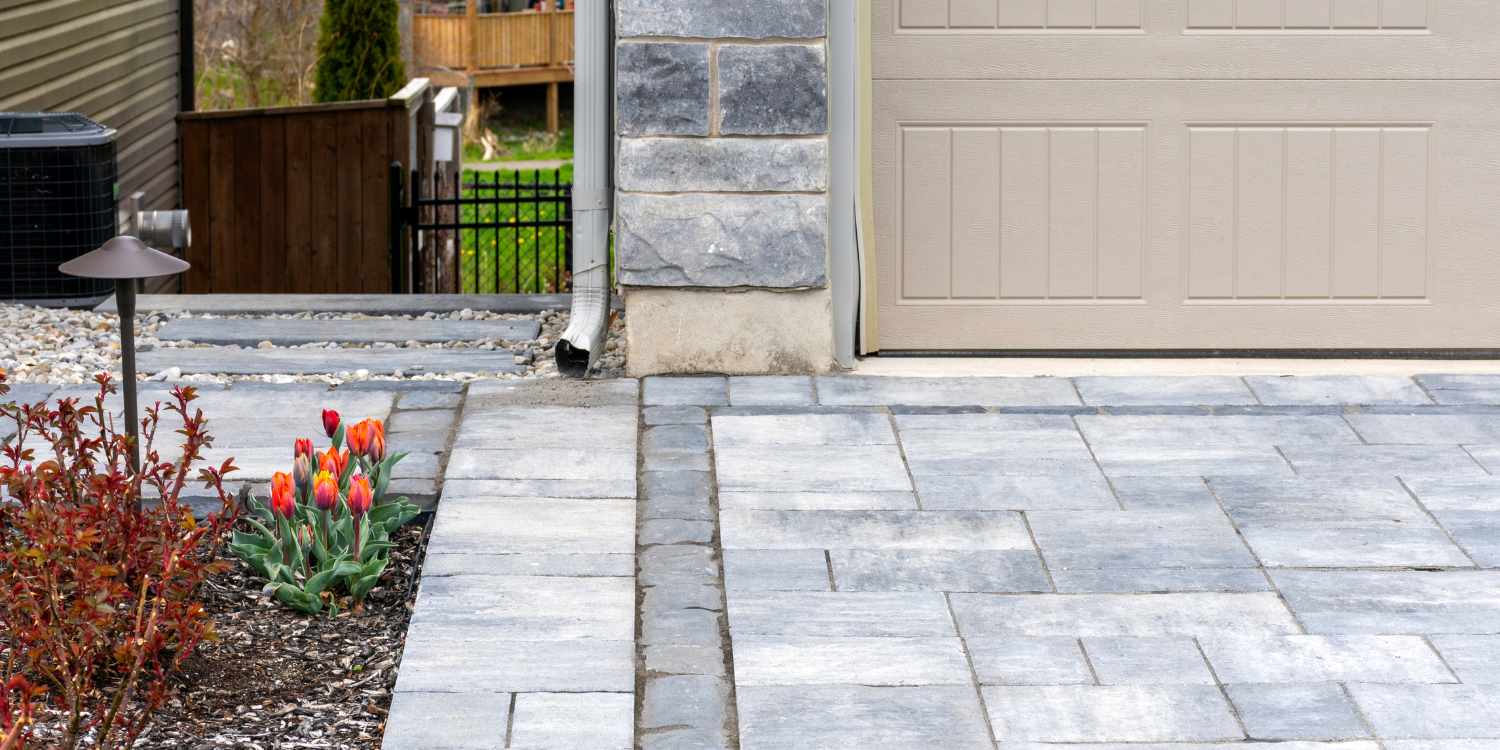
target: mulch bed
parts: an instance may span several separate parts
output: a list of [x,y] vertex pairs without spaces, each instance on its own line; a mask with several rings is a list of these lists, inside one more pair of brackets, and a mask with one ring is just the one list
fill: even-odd
[[202,644],[179,672],[179,694],[138,739],[135,748],[185,748],[203,750],[233,747],[266,750],[285,748],[379,748],[415,596],[407,589],[414,565],[420,562],[421,525],[411,524],[392,536],[397,545],[380,585],[370,593],[363,613],[341,612],[337,618],[299,613],[260,593],[263,581],[244,563],[212,579],[203,587],[205,606],[215,620],[220,641]]

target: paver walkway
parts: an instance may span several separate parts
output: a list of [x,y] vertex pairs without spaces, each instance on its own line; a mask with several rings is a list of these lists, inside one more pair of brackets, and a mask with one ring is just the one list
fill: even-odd
[[[676,712],[682,722],[728,718],[724,744],[748,750],[835,748],[990,748],[1017,743],[1153,743],[1281,740],[1350,741],[1339,748],[1405,750],[1493,748],[1500,731],[1500,478],[1500,377],[1162,378],[693,378],[644,380],[645,410],[704,407],[711,450],[732,672],[722,685],[728,711]],[[652,681],[671,676],[648,671],[643,712],[652,716]],[[643,747],[658,747],[664,731],[642,724]],[[684,540],[671,548],[716,547]]]

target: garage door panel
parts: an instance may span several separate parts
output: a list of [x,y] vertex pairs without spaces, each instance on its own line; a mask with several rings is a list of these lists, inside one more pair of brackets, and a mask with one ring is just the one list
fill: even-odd
[[965,156],[952,162],[952,297],[956,299],[996,299],[1000,290],[1000,175],[1001,153],[999,129],[986,128],[959,128],[952,131],[953,152]]
[[952,132],[945,128],[910,128],[903,131],[902,247],[903,251],[901,294],[906,299],[945,298],[950,297],[951,245]]
[[1142,275],[1144,266],[1145,238],[1144,164],[1145,130],[1140,127],[1103,127],[1098,129],[1099,168],[1098,173],[1098,283],[1097,296],[1102,299],[1140,299],[1143,293]]
[[1332,147],[1332,128],[1292,128],[1287,131],[1285,141],[1287,170],[1285,240],[1285,271],[1286,297],[1290,299],[1328,298],[1331,294],[1332,202]]

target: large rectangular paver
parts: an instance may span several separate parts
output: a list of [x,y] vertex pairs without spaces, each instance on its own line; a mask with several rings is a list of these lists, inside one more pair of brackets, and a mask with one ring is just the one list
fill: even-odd
[[539,692],[517,694],[515,704],[515,715],[510,730],[510,749],[515,750],[631,750],[634,742],[634,696],[628,692],[610,693],[588,692]]
[[1372,444],[1429,444],[1442,445],[1488,443],[1500,443],[1500,415],[1476,414],[1457,414],[1433,415],[1353,414],[1346,418],[1366,441]]
[[540,330],[539,321],[475,320],[404,320],[286,319],[178,318],[167,321],[156,334],[156,338],[169,341],[189,340],[200,343],[254,347],[263,341],[269,341],[278,346],[291,346],[321,342],[360,343],[404,343],[412,340],[421,343],[469,342],[490,339],[514,342],[536,339]]
[[1500,739],[1500,685],[1396,685],[1355,683],[1348,685],[1348,689],[1379,738],[1437,738]]
[[1076,418],[1083,434],[1094,447],[1138,444],[1186,446],[1233,445],[1281,445],[1298,443],[1358,445],[1360,437],[1338,416],[1182,416],[1176,415],[1144,416],[1105,416],[1083,415]]
[[906,377],[817,377],[819,402],[826,405],[913,405],[934,406],[1081,405],[1070,380],[1062,378],[999,377],[941,378]]
[[1106,476],[1194,476],[1227,475],[1290,476],[1294,472],[1272,445],[1184,446],[1129,444],[1121,444],[1097,446],[1093,452]]
[[488,498],[449,498],[443,505],[443,512],[436,517],[428,549],[429,553],[480,553],[503,549],[513,553],[633,553],[635,549],[635,501],[627,499]]
[[713,420],[714,442],[717,447],[757,445],[861,445],[894,444],[896,440],[889,417],[879,412],[857,413],[744,415],[740,416],[716,416]]
[[833,491],[823,492],[796,492],[720,491],[718,497],[721,510],[773,509],[778,510],[916,510],[918,506],[913,491],[900,491],[848,492]]
[[969,636],[965,640],[978,680],[985,685],[1087,685],[1096,682],[1078,638],[1059,636],[1035,637],[999,637]]
[[483,631],[475,631],[471,637],[452,639],[407,638],[396,692],[427,691],[453,693],[507,691],[632,691],[635,683],[635,644],[633,640],[574,639],[570,640],[528,640],[510,641],[479,637]]
[[973,686],[872,687],[849,685],[816,685],[768,686],[745,685],[736,689],[741,750],[802,750],[806,748],[860,748],[864,750],[908,750],[919,747],[931,750],[993,750],[983,711]]
[[1323,682],[1442,683],[1455,681],[1448,669],[1422,638],[1415,636],[1387,636],[1365,635],[1335,636],[1292,635],[1275,637],[1241,638],[1206,636],[1200,638],[1201,645],[1220,680],[1226,683],[1300,683]]
[[955,636],[953,621],[943,595],[939,593],[904,592],[900,593],[779,591],[747,591],[730,589],[726,594],[730,630],[735,638],[745,635],[830,636]]
[[586,578],[517,576],[456,576],[424,580],[407,638],[442,639],[469,639],[488,637],[503,641],[584,639],[627,640],[634,638],[634,581],[628,578],[600,577]]
[[392,698],[392,719],[388,722],[383,735],[382,747],[394,750],[484,750],[504,746],[512,696],[508,693],[477,692],[461,694],[442,692],[398,692]]
[[1272,593],[1175,593],[1167,594],[1125,595],[1103,594],[1057,595],[953,594],[949,596],[963,636],[1141,636],[1229,634],[1252,635],[1274,635],[1298,633],[1297,626],[1279,599]]
[[1487,634],[1500,633],[1500,572],[1338,571],[1273,570],[1269,575],[1309,634],[1367,634],[1454,633]]
[[974,592],[1045,592],[1051,589],[1039,558],[1029,546],[1025,549],[1007,550],[892,549],[879,550],[861,549],[836,549],[828,552],[833,572],[833,579],[839,591],[951,591]]
[[1281,451],[1299,474],[1305,476],[1338,476],[1378,474],[1408,476],[1444,475],[1451,476],[1478,476],[1486,474],[1485,469],[1471,455],[1458,445],[1347,445],[1329,446],[1307,445],[1286,445]]
[[1425,508],[1479,566],[1489,568],[1500,567],[1500,477],[1485,476],[1481,477],[1414,477],[1404,480],[1406,487],[1410,489]]
[[1216,681],[1193,639],[1183,636],[1159,637],[1089,637],[1081,640],[1100,685],[1163,685],[1174,684],[1215,685]]
[[897,447],[893,445],[757,445],[719,447],[715,453],[719,490],[786,491],[911,491],[911,483]]
[[831,591],[831,586],[826,551],[819,549],[789,550],[724,549],[722,554],[725,589]]
[[376,374],[407,373],[445,373],[466,372],[515,373],[524,372],[526,367],[515,363],[515,355],[506,349],[491,351],[480,349],[374,348],[368,349],[318,348],[235,349],[215,348],[163,348],[137,354],[138,372],[154,374],[176,366],[184,374],[205,373],[239,375],[270,374],[309,374],[351,372],[364,369]]
[[1121,406],[1132,405],[1255,405],[1259,402],[1238,376],[1084,376],[1073,378],[1085,403],[1089,405]]
[[1249,545],[1266,566],[1340,568],[1400,566],[1473,567],[1471,562],[1392,477],[1298,478],[1240,477],[1214,477],[1212,485]]
[[971,685],[971,678],[962,643],[958,638],[739,636],[733,640],[736,684],[743,685],[837,684],[897,686],[932,685]]
[[1009,742],[1131,742],[1202,741],[1241,739],[1245,738],[1217,685],[1133,685],[1129,686],[989,686],[982,689],[997,741]]
[[1219,504],[1202,477],[1194,476],[1135,477],[1130,476],[1111,476],[1111,484],[1124,508],[1130,510],[1190,510],[1207,511],[1219,509]]
[[735,376],[728,379],[729,403],[734,406],[757,405],[806,405],[815,403],[811,376]]
[[1448,665],[1464,683],[1477,684],[1500,684],[1500,635],[1434,635],[1429,639],[1442,655]]
[[1254,567],[1256,562],[1221,511],[1107,511],[1034,511],[1027,514],[1030,527],[1049,566],[1065,569],[1132,568],[1215,568]]
[[1225,688],[1251,740],[1334,740],[1361,739],[1369,737],[1369,732],[1341,687],[1333,683],[1284,684],[1230,684]]
[[1252,568],[1216,568],[1180,569],[1148,568],[1067,569],[1050,568],[1050,574],[1059,593],[1146,593],[1169,592],[1246,592],[1271,590],[1270,584],[1261,570]]
[[1328,376],[1307,375],[1303,376],[1249,376],[1245,379],[1262,403],[1268,405],[1429,405],[1433,403],[1410,377],[1385,375]]
[[1087,466],[1083,472],[1046,475],[1028,474],[958,476],[922,474],[914,477],[916,489],[922,500],[922,507],[931,510],[1083,510],[1118,509],[1119,505],[1111,491],[1108,483],[1095,467]]
[[1018,513],[978,511],[858,511],[836,510],[792,511],[766,510],[724,510],[719,514],[725,549],[747,548],[764,549],[786,548],[863,549],[1031,550],[1032,546],[1024,521]]
[[726,381],[723,377],[714,376],[710,377],[648,377],[643,380],[642,400],[644,405],[688,405],[719,406],[728,405]]

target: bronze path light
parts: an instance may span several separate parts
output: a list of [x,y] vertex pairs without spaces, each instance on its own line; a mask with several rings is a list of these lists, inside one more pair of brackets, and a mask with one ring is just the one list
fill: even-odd
[[139,472],[139,424],[137,408],[134,319],[136,307],[136,279],[182,273],[191,266],[187,262],[149,247],[139,239],[129,236],[115,236],[97,249],[60,265],[58,270],[69,275],[91,278],[113,279],[115,283],[117,309],[120,317],[120,331],[122,362],[122,391],[127,432],[131,438],[130,457],[132,471]]

